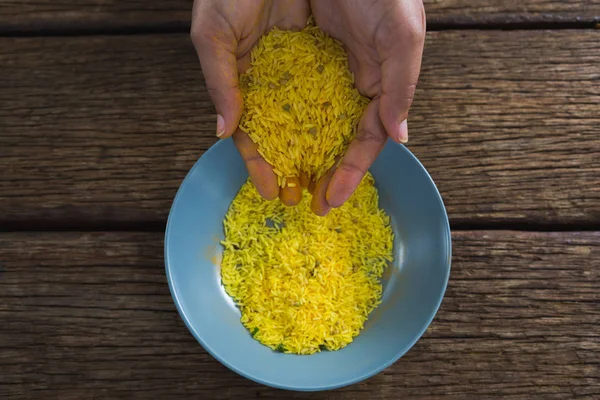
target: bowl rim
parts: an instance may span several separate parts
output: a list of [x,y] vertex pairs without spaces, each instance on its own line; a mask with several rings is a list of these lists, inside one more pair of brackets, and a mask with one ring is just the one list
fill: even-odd
[[434,189],[439,204],[443,212],[448,265],[447,266],[443,284],[443,289],[439,296],[437,303],[420,332],[412,341],[394,354],[389,361],[358,376],[347,380],[319,386],[299,385],[297,386],[277,383],[251,374],[237,367],[222,357],[207,344],[194,328],[182,306],[171,275],[169,251],[169,240],[174,211],[181,195],[183,186],[190,180],[193,172],[198,166],[202,158],[209,153],[218,151],[220,147],[224,146],[232,138],[226,138],[218,141],[202,154],[190,169],[180,185],[174,198],[167,220],[164,241],[164,254],[165,270],[169,289],[179,315],[192,335],[211,356],[228,368],[238,374],[254,382],[279,389],[295,391],[320,391],[331,390],[351,385],[368,379],[386,369],[396,362],[408,352],[424,334],[435,318],[445,296],[451,271],[452,257],[452,242],[449,218],[441,195],[432,177],[415,155],[403,145],[388,140],[386,146],[394,146],[405,152],[418,166],[425,174]]

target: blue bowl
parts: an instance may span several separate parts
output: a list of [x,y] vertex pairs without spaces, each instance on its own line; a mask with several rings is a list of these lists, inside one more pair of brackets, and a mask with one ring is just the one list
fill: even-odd
[[326,351],[307,356],[277,353],[255,341],[239,320],[241,314],[220,284],[219,259],[221,248],[219,242],[224,236],[222,222],[230,204],[247,177],[247,171],[232,141],[228,139],[219,142],[206,152],[189,172],[176,195],[168,220],[165,241],[166,272],[171,292],[179,313],[193,335],[209,353],[226,366],[243,376],[265,385],[286,389],[311,391],[337,388],[361,381],[387,368],[411,348],[430,324],[442,300],[449,277],[451,258],[451,239],[448,219],[441,197],[428,173],[415,157],[403,146],[389,142],[371,169],[380,195],[380,204],[390,216],[395,234],[394,261],[384,275],[382,304],[372,312],[361,334],[346,348],[333,352]]

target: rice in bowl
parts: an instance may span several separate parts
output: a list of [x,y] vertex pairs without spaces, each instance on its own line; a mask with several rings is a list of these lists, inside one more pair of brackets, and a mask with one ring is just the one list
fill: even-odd
[[278,200],[271,202],[264,200],[250,182],[245,183],[231,205],[224,222],[225,234],[223,258],[221,264],[221,279],[226,291],[235,301],[242,313],[241,321],[255,339],[274,350],[287,353],[310,354],[324,350],[338,350],[349,344],[360,332],[371,311],[380,303],[382,288],[380,279],[388,263],[392,261],[393,235],[389,218],[378,206],[378,196],[373,177],[368,173],[353,195],[342,207],[333,210],[325,217],[315,216],[310,209],[310,195],[305,192],[299,206],[288,208]]

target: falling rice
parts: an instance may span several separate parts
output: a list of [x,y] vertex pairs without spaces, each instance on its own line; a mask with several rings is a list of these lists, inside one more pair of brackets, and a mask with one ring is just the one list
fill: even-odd
[[392,259],[393,235],[389,218],[378,206],[378,196],[373,177],[368,174],[348,201],[341,207],[333,210],[325,217],[315,216],[310,209],[310,195],[305,191],[299,206],[287,207],[278,200],[265,201],[250,182],[245,183],[233,201],[224,221],[225,234],[223,259],[221,265],[221,278],[226,291],[234,300],[241,311],[241,321],[255,339],[274,350],[287,353],[310,354],[324,350],[337,350],[346,346],[358,335],[370,313],[380,302],[382,291],[380,279],[385,268]]

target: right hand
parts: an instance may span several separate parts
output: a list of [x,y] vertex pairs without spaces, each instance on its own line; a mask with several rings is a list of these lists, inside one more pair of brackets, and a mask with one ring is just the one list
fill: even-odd
[[324,215],[333,207],[340,207],[352,194],[385,145],[388,136],[396,142],[405,143],[408,139],[408,128],[407,119],[419,76],[425,36],[426,19],[422,0],[311,0],[311,6],[316,22],[321,29],[344,44],[348,53],[350,69],[356,77],[355,84],[360,93],[372,99],[362,115],[355,138],[350,144],[340,163],[322,177],[316,185],[311,205],[316,214]]
[[298,30],[304,28],[310,14],[309,0],[279,0],[275,1],[261,0],[195,0],[193,8],[191,37],[198,55],[208,90],[217,112],[217,137],[224,138],[231,136],[245,163],[252,181],[261,195],[268,200],[273,200],[279,196],[283,203],[290,206],[296,205],[301,199],[301,187],[298,178],[294,178],[295,187],[279,188],[276,176],[271,166],[258,153],[256,144],[238,127],[243,108],[243,101],[238,82],[238,75],[250,67],[250,53],[261,37],[275,27],[285,30]]

